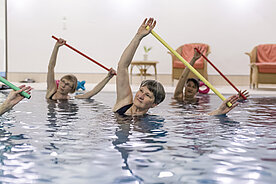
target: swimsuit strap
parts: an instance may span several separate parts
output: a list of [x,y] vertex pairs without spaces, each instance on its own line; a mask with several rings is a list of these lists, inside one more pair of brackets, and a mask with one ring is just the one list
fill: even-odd
[[118,113],[120,115],[124,115],[124,113],[134,104],[129,104],[127,105],[126,105],[117,110],[116,113]]
[[57,93],[55,92],[49,97],[50,100],[54,100],[51,98]]

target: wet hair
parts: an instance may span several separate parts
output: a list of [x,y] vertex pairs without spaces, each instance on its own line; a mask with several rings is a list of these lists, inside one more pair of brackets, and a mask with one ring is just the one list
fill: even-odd
[[72,89],[71,89],[70,93],[74,93],[76,91],[77,85],[77,79],[74,75],[70,74],[68,75],[63,76],[60,80],[65,79],[73,83]]
[[165,98],[165,92],[164,88],[162,84],[155,80],[145,80],[141,83],[140,87],[144,87],[145,86],[152,92],[155,98],[154,101],[155,104],[160,104]]
[[189,83],[187,82],[192,81],[195,85],[197,89],[198,92],[199,88],[199,84],[200,85],[198,80],[194,78],[188,78],[186,83]]

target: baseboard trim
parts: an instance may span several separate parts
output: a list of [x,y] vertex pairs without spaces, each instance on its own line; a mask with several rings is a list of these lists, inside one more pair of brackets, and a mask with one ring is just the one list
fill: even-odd
[[[19,82],[27,78],[35,80],[37,82],[46,82],[47,73],[39,73],[17,72],[8,72],[7,75],[7,79],[12,82]],[[107,74],[91,73],[74,73],[74,74],[78,79],[80,81],[84,80],[88,83],[97,83],[104,78]],[[249,85],[249,75],[227,75],[226,77],[235,85],[240,86],[244,86]],[[219,86],[229,85],[227,81],[224,78],[219,75],[208,75],[209,82],[214,85]],[[167,85],[173,85],[175,86],[177,84],[178,80],[171,81],[173,80],[172,79],[171,74],[161,74],[157,75],[157,80],[161,82],[162,84]],[[133,76],[132,81],[133,84],[139,84],[143,79],[144,81],[144,77],[138,76]],[[56,73],[55,77],[57,78],[55,79],[60,79],[60,78],[69,73]],[[147,76],[146,79],[155,79],[153,74],[152,76]],[[109,82],[111,83],[115,83],[115,77]]]

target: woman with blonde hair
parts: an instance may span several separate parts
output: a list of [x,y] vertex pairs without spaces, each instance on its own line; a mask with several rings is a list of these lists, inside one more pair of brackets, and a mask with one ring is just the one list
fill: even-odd
[[[77,77],[71,74],[63,76],[60,80],[58,86],[55,79],[55,74],[54,70],[56,63],[58,51],[60,47],[66,44],[66,41],[60,38],[56,43],[53,50],[48,67],[47,80],[47,88],[46,97],[47,99],[58,100],[63,100],[70,99],[69,93],[73,93],[76,91],[77,85]],[[90,91],[84,94],[78,95],[74,97],[76,98],[90,98],[95,95],[103,89],[103,88],[115,74],[115,70],[111,68],[109,71],[107,76],[100,82]]]

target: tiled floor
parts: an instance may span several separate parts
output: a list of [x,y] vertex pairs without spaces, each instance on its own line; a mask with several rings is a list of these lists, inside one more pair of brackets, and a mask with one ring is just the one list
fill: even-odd
[[[276,98],[276,85],[270,85],[272,84],[267,85],[261,84],[258,89],[250,89],[249,86],[235,86],[239,89],[244,90],[244,89],[248,90],[251,95],[270,96],[275,96]],[[222,94],[234,94],[237,92],[230,86],[213,86]],[[18,86],[23,84],[32,86],[35,90],[46,90],[46,83],[12,83],[17,86]],[[111,92],[115,92],[116,88],[116,85],[114,84],[107,84],[103,90],[104,91]],[[173,93],[175,86],[167,85],[163,87],[165,87],[165,91],[168,93]],[[86,90],[91,90],[97,84],[87,83],[89,84],[85,84]],[[137,84],[131,86],[133,91],[137,91],[137,90],[139,87],[139,85],[135,85]],[[213,94],[214,93],[210,90],[209,94]]]

